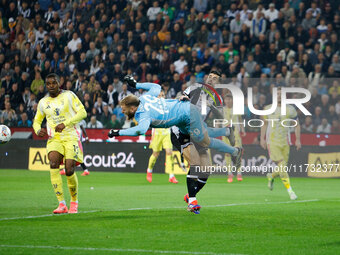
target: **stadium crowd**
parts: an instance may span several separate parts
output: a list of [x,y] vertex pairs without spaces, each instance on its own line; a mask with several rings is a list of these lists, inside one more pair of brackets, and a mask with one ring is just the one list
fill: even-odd
[[[340,133],[340,88],[339,83],[340,67],[339,52],[340,20],[340,5],[334,0],[327,1],[293,0],[279,1],[237,0],[181,0],[158,1],[140,0],[89,0],[67,1],[58,0],[20,1],[0,0],[0,122],[9,126],[30,127],[37,110],[37,103],[45,95],[44,78],[52,71],[60,76],[62,89],[71,90],[82,100],[87,112],[87,128],[128,128],[134,123],[125,119],[118,102],[129,93],[139,94],[143,91],[131,91],[121,80],[124,75],[133,73],[139,82],[154,82],[162,85],[167,98],[175,98],[187,87],[197,82],[202,82],[210,70],[217,69],[222,73],[222,83],[234,83],[246,93],[248,87],[253,87],[253,101],[256,108],[261,109],[271,102],[273,86],[292,86],[305,87],[311,91],[312,97],[307,106],[313,115],[309,117],[300,116],[303,132]],[[245,118],[254,118],[249,111]]]

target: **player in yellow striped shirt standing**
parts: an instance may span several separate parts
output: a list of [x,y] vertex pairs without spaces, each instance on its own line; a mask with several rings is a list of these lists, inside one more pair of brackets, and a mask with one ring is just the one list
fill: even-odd
[[[287,119],[292,119],[297,121],[297,125],[295,128],[295,134],[296,138],[295,145],[298,151],[301,147],[300,136],[300,130],[301,130],[299,122],[297,118],[297,113],[294,107],[290,105],[287,105],[286,112],[285,116],[281,115],[281,90],[279,87],[277,91],[278,95],[278,105],[276,110],[274,113],[264,117],[264,124],[261,128],[261,138],[260,143],[263,148],[268,150],[269,155],[271,160],[277,165],[276,171],[267,174],[268,182],[268,186],[271,191],[273,188],[274,179],[279,175],[283,183],[287,190],[291,200],[296,200],[297,197],[290,184],[289,176],[287,170],[287,166],[289,158],[290,144],[290,134],[289,127],[284,127],[281,123],[282,120]],[[265,106],[265,110],[270,109],[271,105]],[[266,121],[271,119],[276,121]],[[289,125],[287,122],[285,125]]]
[[[55,74],[49,74],[46,78],[46,86],[49,93],[39,101],[36,115],[34,119],[33,127],[35,132],[38,136],[43,136],[48,135],[47,148],[48,158],[50,162],[50,175],[52,184],[59,203],[58,208],[52,212],[56,214],[65,213],[78,213],[78,180],[74,170],[77,163],[83,163],[83,155],[82,146],[80,142],[80,129],[78,123],[85,118],[87,114],[83,105],[78,98],[73,92],[61,90],[59,77]],[[70,210],[68,210],[64,197],[62,182],[62,178],[59,172],[59,165],[64,162],[67,178],[67,182],[71,197]],[[47,121],[47,128],[41,128],[41,124],[45,116]]]

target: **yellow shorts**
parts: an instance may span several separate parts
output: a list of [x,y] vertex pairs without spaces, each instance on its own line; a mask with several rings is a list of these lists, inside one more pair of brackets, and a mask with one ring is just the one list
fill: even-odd
[[154,135],[150,144],[149,147],[151,149],[154,151],[159,152],[157,151],[162,151],[162,149],[172,149],[172,145],[170,135],[170,133],[163,135]]
[[82,145],[80,141],[76,140],[65,141],[56,139],[49,139],[47,143],[47,154],[52,151],[56,151],[63,155],[65,160],[66,159],[70,159],[74,160],[79,163],[83,163],[83,149]]
[[288,144],[280,145],[269,144],[267,146],[268,148],[268,152],[271,160],[275,162],[278,162],[283,160],[287,163],[288,163],[289,157],[290,146]]

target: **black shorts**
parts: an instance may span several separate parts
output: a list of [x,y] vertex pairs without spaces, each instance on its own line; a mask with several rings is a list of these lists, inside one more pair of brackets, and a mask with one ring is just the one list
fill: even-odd
[[207,149],[195,143],[190,141],[190,135],[186,134],[184,134],[175,126],[174,126],[170,128],[171,134],[171,141],[174,147],[181,153],[183,153],[183,149],[184,149],[190,145],[194,145],[197,150],[199,153],[200,154],[206,152]]

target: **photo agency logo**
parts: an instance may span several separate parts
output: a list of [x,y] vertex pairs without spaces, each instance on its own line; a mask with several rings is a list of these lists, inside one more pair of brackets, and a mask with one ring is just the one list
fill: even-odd
[[[224,126],[231,126],[240,125],[252,127],[263,127],[265,120],[273,126],[278,122],[284,127],[296,127],[298,123],[296,119],[287,118],[288,115],[287,110],[290,105],[299,110],[306,116],[310,116],[312,115],[303,104],[307,103],[311,99],[311,95],[310,91],[304,88],[291,87],[273,88],[272,91],[272,102],[270,106],[260,110],[255,108],[253,100],[253,88],[248,86],[247,93],[247,102],[248,110],[254,115],[260,116],[257,118],[245,120],[241,122],[233,122],[233,120],[223,119],[213,119],[213,127]],[[216,103],[215,97],[221,102],[221,96],[217,93],[216,89],[229,90],[233,100],[232,115],[245,115],[245,96],[240,88],[234,85],[228,84],[217,84],[213,87],[205,84],[201,89],[207,93],[202,93],[202,98],[201,111],[202,115],[206,115],[207,111],[207,97],[209,96],[214,101],[214,105],[218,105]],[[261,118],[261,116],[273,116],[271,115],[279,116],[279,118]],[[288,94],[294,94],[295,98],[288,98]],[[206,90],[208,87],[212,92]],[[278,109],[279,114],[276,114]]]

